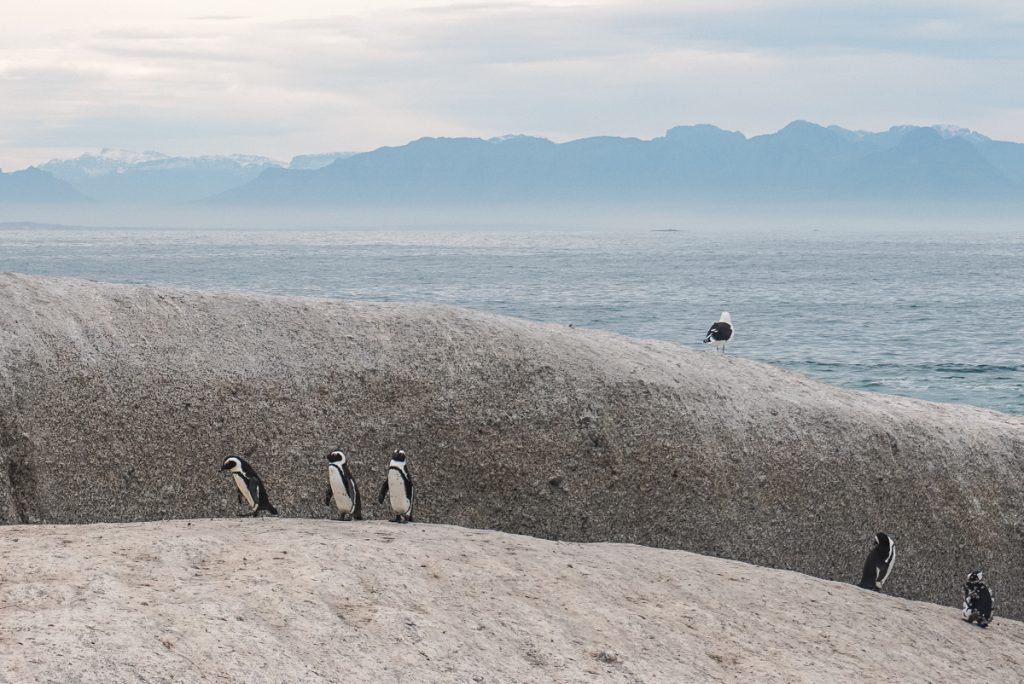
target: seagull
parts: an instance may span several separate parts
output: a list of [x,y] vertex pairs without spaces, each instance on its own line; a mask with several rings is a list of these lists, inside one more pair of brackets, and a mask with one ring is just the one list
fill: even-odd
[[703,341],[705,344],[710,343],[714,346],[721,348],[724,354],[726,344],[733,339],[734,333],[734,329],[731,323],[731,318],[729,312],[723,311],[718,321],[713,324],[708,331]]

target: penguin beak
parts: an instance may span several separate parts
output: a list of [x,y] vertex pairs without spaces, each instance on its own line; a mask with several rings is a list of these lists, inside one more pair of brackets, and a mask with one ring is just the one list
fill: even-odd
[[219,469],[222,471],[225,471],[230,469],[230,465],[226,463],[224,464],[221,465],[223,466]]

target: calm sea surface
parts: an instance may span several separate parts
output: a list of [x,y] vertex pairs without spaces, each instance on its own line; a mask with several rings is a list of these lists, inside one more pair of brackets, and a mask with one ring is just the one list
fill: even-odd
[[193,288],[370,300],[439,302],[542,321],[605,329],[635,337],[663,339],[695,347],[722,310],[730,310],[737,333],[729,353],[786,367],[840,386],[985,407],[1024,415],[1024,235],[897,235],[761,234],[699,235],[685,230],[557,233],[549,230],[228,231],[0,228],[0,270],[128,283],[154,283]]

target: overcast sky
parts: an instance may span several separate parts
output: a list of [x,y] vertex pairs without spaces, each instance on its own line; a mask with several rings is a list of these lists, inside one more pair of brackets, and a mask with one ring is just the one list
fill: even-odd
[[677,124],[711,123],[750,135],[773,131],[796,119],[878,131],[896,124],[957,124],[997,138],[1024,142],[1024,3],[1020,0],[680,0],[617,0],[459,3],[404,0],[341,2],[334,0],[177,0],[160,4],[130,0],[8,0],[0,13],[0,168],[7,170],[107,147],[191,155],[245,152],[286,160],[299,153],[371,149],[426,136],[492,136],[523,132],[563,140],[593,135],[655,137]]

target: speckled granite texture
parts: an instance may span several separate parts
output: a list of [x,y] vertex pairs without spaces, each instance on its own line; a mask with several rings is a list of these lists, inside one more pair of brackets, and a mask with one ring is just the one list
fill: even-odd
[[369,517],[385,516],[375,497],[392,449],[405,448],[417,486],[416,519],[577,541],[619,541],[678,548],[855,583],[874,532],[884,529],[897,540],[897,561],[886,589],[895,594],[955,606],[966,573],[981,567],[997,595],[999,615],[1024,617],[1024,419],[982,410],[837,389],[760,363],[595,331],[534,323],[431,305],[384,304],[204,293],[0,274],[0,519],[12,523],[67,523],[231,516],[243,512],[230,480],[217,469],[226,454],[243,454],[259,471],[282,516],[323,517],[327,452],[346,450]]

